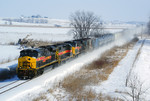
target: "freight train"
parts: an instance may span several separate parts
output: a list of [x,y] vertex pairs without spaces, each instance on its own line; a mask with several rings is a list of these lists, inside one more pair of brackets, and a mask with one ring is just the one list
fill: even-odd
[[65,62],[71,58],[77,57],[77,56],[90,50],[92,50],[111,42],[115,40],[115,35],[113,34],[105,34],[98,37],[81,39],[76,40],[68,41],[61,43],[52,45],[42,46],[38,47],[40,48],[25,49],[21,51],[20,50],[20,55],[18,59],[18,66],[16,70],[17,71],[17,75],[19,79],[31,79],[36,76],[41,75],[44,71],[44,69],[48,67],[51,68],[55,68],[57,64],[58,65],[65,61]]

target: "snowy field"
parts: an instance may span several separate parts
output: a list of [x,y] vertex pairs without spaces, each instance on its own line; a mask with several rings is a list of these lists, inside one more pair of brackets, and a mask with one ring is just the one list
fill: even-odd
[[[0,51],[0,55],[1,59],[0,57],[0,63],[7,62],[11,61],[18,58],[19,54],[20,51],[19,46],[7,45],[0,45],[1,53]],[[0,67],[1,69],[1,65]]]
[[31,36],[27,39],[31,39],[45,41],[63,41],[67,40],[72,39],[72,37],[68,32],[71,30],[68,28],[40,28],[32,27],[34,28],[30,27],[0,27],[0,44],[9,44],[7,43],[13,42],[17,43],[20,38],[24,38],[28,35],[29,35]]
[[[124,31],[125,36],[119,40],[108,45],[93,51],[85,54],[78,58],[51,71],[46,73],[40,77],[36,78],[29,82],[14,89],[9,92],[2,94],[0,94],[0,99],[6,100],[19,101],[23,100],[26,101],[32,100],[35,96],[36,98],[40,92],[44,92],[53,85],[61,80],[66,76],[78,70],[84,65],[94,60],[100,56],[102,52],[103,52],[107,50],[116,45],[121,45],[125,43],[132,38],[133,34],[134,34],[140,31],[140,27],[136,29],[131,29]],[[1,57],[0,62],[4,60],[7,60],[10,56],[12,60],[19,56],[19,46],[4,45],[11,42],[17,42],[19,38],[23,38],[28,34],[32,35],[28,38],[32,38],[36,40],[53,41],[59,41],[70,40],[73,38],[72,37],[69,33],[70,29],[66,28],[37,28],[19,27],[0,27],[0,48],[1,50],[0,55]],[[0,64],[0,68],[13,68],[18,65],[17,64],[17,60],[4,64]],[[129,52],[126,58],[128,57],[133,58],[129,60],[132,60],[135,56],[133,55],[135,55],[139,46],[138,47],[138,43],[131,52]],[[9,80],[1,82],[0,83],[0,87],[3,85],[18,79],[19,78],[14,78]],[[127,62],[128,59],[120,65],[119,64],[120,68],[126,66],[123,66],[123,63]],[[109,79],[105,82],[112,82]],[[53,99],[50,95],[49,97],[52,101]],[[107,84],[106,86],[110,86],[112,89],[111,85]],[[103,91],[107,93],[107,89]],[[101,89],[105,88],[102,85]],[[114,30],[110,30],[110,31],[115,32]],[[115,88],[114,89],[110,91],[110,92],[114,90]],[[119,75],[121,74],[117,74],[115,75]],[[125,76],[125,72],[124,75],[122,76]],[[116,70],[117,69],[113,70],[116,71]],[[110,74],[113,75],[113,74],[114,73]],[[111,75],[110,78],[112,77]],[[120,85],[122,84],[117,84]]]
[[[40,40],[45,41],[64,41],[73,39],[72,33],[71,35],[70,32],[71,28],[46,28],[26,27],[1,27],[0,25],[0,44],[7,44],[13,42],[17,43],[20,38],[24,38],[28,35],[30,35],[30,37],[28,39]],[[112,33],[119,32],[123,30],[124,29],[105,29],[105,32]]]
[[[0,44],[8,44],[12,42],[17,43],[20,38],[24,38],[28,35],[30,35],[28,39],[31,39],[45,41],[64,41],[73,39],[73,37],[71,33],[70,34],[71,28],[40,28],[32,27],[34,28],[30,27],[6,27],[6,26],[4,27],[0,26]],[[107,33],[113,33],[120,32],[124,29],[105,29],[104,32]],[[135,27],[133,26],[131,26],[132,30],[134,28],[135,30]]]

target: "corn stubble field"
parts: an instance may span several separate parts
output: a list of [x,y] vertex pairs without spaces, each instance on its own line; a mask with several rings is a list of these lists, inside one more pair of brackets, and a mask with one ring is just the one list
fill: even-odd
[[[107,100],[112,101],[118,100],[116,101],[122,101],[122,99],[116,98],[112,98],[109,96],[105,94],[99,93],[101,94],[98,94],[94,91],[91,89],[86,90],[85,87],[88,86],[92,85],[92,86],[96,85],[96,86],[101,84],[103,81],[107,80],[109,76],[118,64],[126,55],[129,49],[132,49],[134,45],[138,40],[139,39],[133,39],[132,41],[122,46],[116,46],[102,54],[100,58],[88,64],[81,69],[81,70],[74,73],[68,76],[63,80],[57,84],[55,85],[45,93],[39,94],[41,95],[33,100],[34,101],[38,101],[45,100],[49,101],[47,97],[48,94],[51,94],[55,99],[55,100],[59,101],[65,98],[66,98],[70,101],[74,100],[78,101],[82,101],[98,100],[103,101]],[[63,95],[57,93],[55,92],[63,93]]]

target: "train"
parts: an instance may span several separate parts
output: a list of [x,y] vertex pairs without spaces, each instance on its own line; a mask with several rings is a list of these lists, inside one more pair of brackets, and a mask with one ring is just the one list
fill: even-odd
[[39,75],[42,75],[46,68],[50,68],[53,69],[62,63],[67,61],[68,60],[76,57],[90,50],[92,50],[98,48],[111,42],[115,40],[115,34],[105,34],[97,37],[86,38],[82,39],[73,40],[51,45],[41,46],[37,48],[25,49],[20,51],[20,55],[18,59],[18,65],[16,69],[16,73],[19,79],[31,79]]

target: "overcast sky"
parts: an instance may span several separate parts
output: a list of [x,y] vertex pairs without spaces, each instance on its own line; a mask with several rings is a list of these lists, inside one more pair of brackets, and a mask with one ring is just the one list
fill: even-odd
[[61,19],[69,19],[70,14],[78,10],[90,11],[96,13],[94,14],[100,16],[103,20],[108,21],[118,20],[121,21],[148,21],[150,14],[150,0],[0,0],[0,17],[19,17],[22,15],[28,16],[40,14],[42,16],[46,16],[50,18]]

